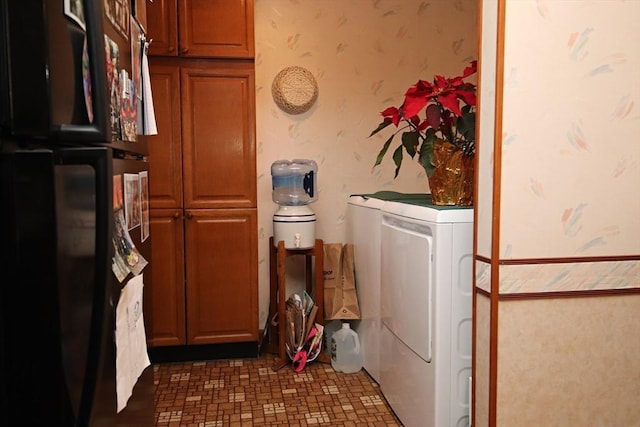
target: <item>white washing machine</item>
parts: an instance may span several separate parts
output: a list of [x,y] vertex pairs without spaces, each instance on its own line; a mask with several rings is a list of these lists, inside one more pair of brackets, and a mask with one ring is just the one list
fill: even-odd
[[473,210],[468,208],[433,207],[425,196],[424,202],[414,201],[408,203],[386,202],[381,209],[381,293],[380,388],[391,406],[406,427],[469,426],[470,416],[469,396],[471,379]]
[[354,258],[356,287],[362,320],[351,322],[359,337],[363,356],[363,367],[375,381],[380,382],[380,333],[381,329],[380,318],[380,251],[381,211],[384,201],[373,197],[359,196],[351,196],[348,203],[347,216],[347,242],[354,244]]

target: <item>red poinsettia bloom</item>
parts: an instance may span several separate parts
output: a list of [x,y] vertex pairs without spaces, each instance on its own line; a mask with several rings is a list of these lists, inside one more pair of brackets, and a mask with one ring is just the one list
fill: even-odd
[[461,116],[460,100],[468,105],[475,106],[476,104],[475,85],[463,82],[465,78],[475,73],[477,68],[477,61],[473,61],[470,66],[466,67],[462,76],[451,78],[446,78],[437,74],[432,83],[420,79],[415,85],[409,88],[405,94],[405,100],[401,108],[403,117],[410,118],[416,115],[431,102],[438,104],[444,109],[450,111],[456,116]]
[[[421,163],[429,174],[432,170],[431,156],[434,142],[441,140],[448,141],[461,149],[468,155],[473,155],[475,151],[475,125],[476,85],[465,81],[465,79],[477,72],[477,61],[472,61],[464,70],[462,75],[451,78],[435,75],[432,82],[420,80],[406,91],[403,104],[399,107],[389,107],[382,111],[383,121],[370,135],[374,135],[391,124],[397,127],[404,121],[407,126],[397,131],[385,143],[377,158],[376,165],[380,163],[396,133],[404,129],[409,129],[402,133],[402,144],[393,154],[396,167],[396,177],[402,161],[402,147],[413,157],[418,152]],[[419,116],[424,109],[424,117]]]

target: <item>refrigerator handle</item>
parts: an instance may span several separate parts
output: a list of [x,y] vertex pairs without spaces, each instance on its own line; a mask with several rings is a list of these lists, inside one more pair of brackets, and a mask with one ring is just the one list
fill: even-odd
[[111,275],[112,242],[113,182],[112,150],[107,147],[85,147],[60,149],[56,151],[58,165],[86,165],[92,167],[95,171],[95,256],[93,261],[94,265],[94,289],[91,316],[90,335],[88,347],[86,368],[77,420],[78,425],[88,425],[90,420],[95,398],[98,379],[101,374],[102,356],[107,349],[106,341],[115,331],[109,331],[108,311],[113,304],[110,291]]

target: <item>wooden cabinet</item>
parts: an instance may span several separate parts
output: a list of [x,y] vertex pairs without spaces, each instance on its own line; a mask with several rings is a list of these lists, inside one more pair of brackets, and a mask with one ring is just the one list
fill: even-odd
[[150,160],[149,167],[149,173],[152,178],[149,183],[150,193],[150,209],[165,208],[183,208],[182,161],[181,120],[180,85],[180,75],[179,66],[171,63],[155,63],[151,58],[150,79],[153,92],[155,112],[158,134],[150,137],[148,147]]
[[188,254],[186,267],[187,275],[186,287],[187,305],[188,343],[193,344],[239,342],[256,340],[258,319],[257,304],[257,213],[255,209],[200,209],[187,211],[185,246]]
[[[195,51],[198,56],[218,55],[213,49],[204,55],[197,45],[202,42],[202,19],[209,19],[212,25],[219,21],[217,13],[237,13],[240,6],[251,9],[251,34],[253,30],[253,5],[251,1],[184,0],[180,2],[156,0],[146,10],[152,46],[178,50],[172,29],[186,25],[194,30],[179,38],[190,41],[188,50],[179,49],[179,55],[167,53],[150,57],[150,72],[158,134],[149,138],[149,169],[152,245],[152,268],[146,291],[149,295],[145,302],[149,344],[153,347],[246,342],[258,342],[258,292],[255,106],[255,80],[254,61],[245,59],[228,59],[228,54],[220,54],[221,58],[189,58]],[[154,35],[152,30],[159,22],[166,28]],[[254,42],[251,37],[251,56]]]
[[178,45],[177,0],[155,0],[147,4],[147,39],[151,41],[149,48],[149,55],[155,55],[178,56]]
[[156,0],[147,6],[148,35],[153,41],[149,51],[151,55],[192,57],[203,58],[211,57],[220,58],[254,58],[254,9],[253,0]]
[[138,0],[134,1],[134,5],[133,14],[145,33],[146,33],[147,29],[147,18],[146,11],[147,3],[153,0]]
[[147,326],[147,336],[149,344],[153,346],[184,345],[186,341],[185,283],[183,213],[181,209],[150,209],[150,231],[153,236],[151,248],[152,258],[150,274],[145,279],[146,283],[144,295],[145,319]]
[[149,345],[155,347],[256,341],[258,320],[257,303],[257,260],[257,211],[253,209],[205,209],[191,210],[158,209],[151,210],[152,254],[152,269],[146,281],[149,285],[145,290],[145,306],[153,310],[145,310]]
[[189,62],[181,67],[183,161],[184,169],[184,205],[188,208],[256,207],[255,126],[255,93],[254,68],[252,63],[235,63],[226,61],[213,63]]

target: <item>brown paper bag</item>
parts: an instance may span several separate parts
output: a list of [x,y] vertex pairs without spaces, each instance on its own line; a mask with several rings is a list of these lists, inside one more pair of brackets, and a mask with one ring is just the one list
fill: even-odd
[[343,245],[339,243],[324,244],[324,295],[325,319],[360,319],[360,313],[355,284],[354,261],[353,245],[349,244]]
[[325,243],[323,247],[324,256],[323,263],[323,276],[324,282],[323,286],[324,290],[324,315],[325,319],[331,319],[334,309],[335,297],[338,286],[338,282],[341,282],[342,272],[342,244],[338,243]]

